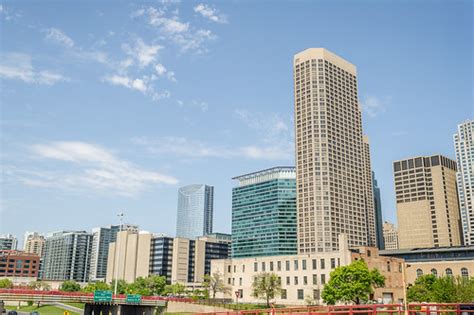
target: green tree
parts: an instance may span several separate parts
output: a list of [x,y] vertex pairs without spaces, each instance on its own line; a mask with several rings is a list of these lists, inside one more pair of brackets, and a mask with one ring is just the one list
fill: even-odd
[[361,260],[358,260],[346,266],[341,266],[332,271],[330,275],[330,281],[323,287],[322,296],[324,302],[331,305],[340,302],[346,303],[351,302],[357,304],[368,301],[375,288],[385,286],[385,277],[376,269],[369,270],[369,269],[365,261]]
[[166,279],[164,276],[152,275],[145,278],[141,277],[137,278],[130,286],[130,293],[138,294],[146,296],[156,295],[160,295],[164,293],[165,288],[166,284]]
[[[131,285],[124,280],[123,279],[119,279],[117,282],[117,294],[126,294],[130,293],[130,289],[129,289]],[[110,285],[111,290],[114,291],[115,289],[115,281],[117,280],[113,279]]]
[[77,292],[81,290],[81,286],[76,282],[72,280],[67,280],[62,283],[59,288],[59,291],[70,292]]
[[47,283],[44,282],[40,280],[36,281],[33,281],[28,284],[28,286],[30,289],[37,290],[50,290],[51,288],[51,286]]
[[231,289],[227,286],[225,284],[223,276],[220,272],[215,272],[211,275],[205,275],[204,278],[203,285],[209,293],[208,292],[209,296],[211,291],[212,293],[212,298],[215,299],[216,293],[229,293]]
[[100,290],[111,290],[110,286],[107,283],[98,281],[100,282],[91,282],[89,283],[83,288],[82,289],[83,292],[92,293],[95,291]]
[[274,299],[275,297],[280,295],[281,291],[281,283],[280,279],[276,274],[272,273],[268,273],[264,272],[259,274],[255,276],[252,285],[252,296],[258,299],[264,299],[268,308],[270,305],[270,300]]
[[13,288],[13,282],[9,279],[1,279],[0,282],[0,288],[4,289],[8,289]]
[[446,276],[437,278],[435,275],[425,275],[418,278],[413,285],[408,288],[407,295],[407,300],[411,302],[426,302],[449,303],[457,303],[470,302],[474,300],[474,278],[467,279],[469,278]]
[[428,274],[430,275],[424,275],[419,277],[415,280],[414,284],[409,287],[407,291],[407,300],[410,302],[429,302],[433,301],[433,286],[437,279],[434,275]]
[[180,283],[174,283],[176,284],[167,285],[165,288],[165,292],[168,294],[176,295],[180,295],[184,293],[186,288],[185,285],[184,285]]

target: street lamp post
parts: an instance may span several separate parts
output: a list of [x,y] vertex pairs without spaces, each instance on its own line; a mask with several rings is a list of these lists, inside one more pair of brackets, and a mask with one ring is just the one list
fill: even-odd
[[404,262],[402,264],[403,268],[402,277],[403,286],[404,302],[404,313],[405,315],[409,315],[407,297],[407,292],[406,273],[406,268],[410,266]]
[[[117,295],[118,279],[118,265],[120,252],[120,248],[118,242],[118,232],[117,235],[115,245],[115,272],[114,295],[115,300]],[[124,214],[121,212],[117,215],[119,218],[120,223],[119,228],[119,232],[123,231],[122,230],[123,222],[123,218]]]

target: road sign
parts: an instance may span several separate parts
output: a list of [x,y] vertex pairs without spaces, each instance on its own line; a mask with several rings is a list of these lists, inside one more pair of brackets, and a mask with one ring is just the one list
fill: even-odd
[[237,299],[238,297],[239,299],[240,293],[239,291],[235,291],[235,295]]
[[126,303],[134,303],[136,304],[141,303],[141,295],[137,294],[130,294],[126,296]]
[[111,302],[112,300],[112,291],[108,290],[97,290],[95,291],[94,292],[94,302]]

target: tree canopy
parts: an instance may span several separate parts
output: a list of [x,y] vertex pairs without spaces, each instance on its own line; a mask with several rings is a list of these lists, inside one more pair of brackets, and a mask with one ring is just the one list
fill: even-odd
[[252,286],[252,296],[258,299],[264,299],[269,307],[270,301],[281,294],[281,283],[280,279],[276,274],[272,273],[268,273],[264,272],[257,275],[254,279]]
[[357,260],[350,264],[350,265],[337,267],[336,269],[331,272],[329,282],[324,287],[322,293],[322,297],[325,303],[330,304],[335,304],[338,302],[359,304],[362,302],[367,302],[374,291],[374,288],[385,286],[385,277],[376,269],[369,270],[369,269],[365,261],[361,260]]
[[426,302],[449,303],[457,303],[470,302],[474,301],[474,278],[456,277],[451,276],[437,277],[433,275],[424,275],[416,279],[415,283],[408,288],[407,293],[407,300],[411,302]]
[[5,289],[13,288],[13,282],[9,279],[1,279],[0,282],[0,288]]
[[226,286],[224,280],[223,275],[219,272],[215,272],[211,275],[205,275],[204,278],[203,286],[210,292],[212,292],[212,298],[215,299],[216,293],[226,293],[230,291],[230,288]]
[[71,280],[67,280],[62,283],[59,288],[60,291],[69,292],[77,292],[81,290],[81,288],[80,284],[75,281]]

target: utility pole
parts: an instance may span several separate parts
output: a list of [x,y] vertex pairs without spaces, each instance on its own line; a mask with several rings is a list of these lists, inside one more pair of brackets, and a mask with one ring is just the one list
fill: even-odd
[[119,218],[120,223],[119,228],[119,233],[117,233],[117,235],[115,245],[115,274],[114,293],[114,297],[116,300],[118,281],[118,265],[120,252],[120,248],[118,245],[118,238],[119,234],[122,230],[123,222],[123,218],[124,214],[121,212],[117,215]]

